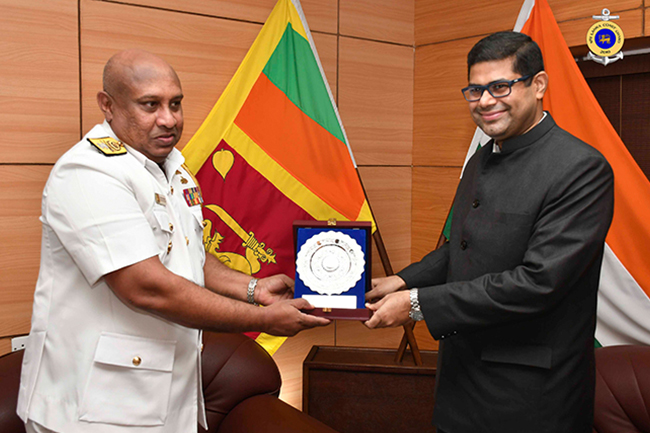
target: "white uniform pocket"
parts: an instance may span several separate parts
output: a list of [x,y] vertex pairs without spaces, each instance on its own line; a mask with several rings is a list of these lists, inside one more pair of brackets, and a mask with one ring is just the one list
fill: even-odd
[[176,341],[155,340],[146,338],[110,333],[103,333],[100,337],[82,401],[79,410],[79,420],[133,426],[148,426],[163,425],[167,416]]

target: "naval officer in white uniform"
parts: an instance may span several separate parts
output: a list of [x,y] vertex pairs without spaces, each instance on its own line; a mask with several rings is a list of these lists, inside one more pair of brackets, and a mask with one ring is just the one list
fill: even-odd
[[[31,330],[24,357],[17,414],[26,422],[27,432],[94,433],[134,432],[167,433],[197,432],[197,423],[205,426],[200,367],[200,329],[231,332],[261,331],[275,335],[291,335],[310,327],[329,324],[328,320],[300,313],[311,306],[303,299],[292,300],[292,281],[283,274],[258,280],[229,269],[202,248],[201,192],[192,175],[183,167],[184,157],[175,147],[183,132],[182,92],[179,78],[171,66],[158,57],[140,50],[129,50],[113,55],[104,68],[103,89],[96,96],[106,122],[93,128],[84,138],[61,157],[52,170],[42,197],[42,246],[40,271],[35,294]],[[251,302],[263,304],[268,308],[256,308]]]

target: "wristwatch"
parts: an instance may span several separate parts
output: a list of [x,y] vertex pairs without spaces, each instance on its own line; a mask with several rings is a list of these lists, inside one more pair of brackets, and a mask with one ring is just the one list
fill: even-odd
[[424,319],[419,302],[418,295],[418,288],[413,288],[409,290],[410,305],[411,307],[409,313],[409,317],[414,321],[420,321]]
[[254,295],[255,291],[258,281],[258,279],[253,277],[249,282],[247,289],[247,302],[251,304],[256,306],[260,305],[254,300]]

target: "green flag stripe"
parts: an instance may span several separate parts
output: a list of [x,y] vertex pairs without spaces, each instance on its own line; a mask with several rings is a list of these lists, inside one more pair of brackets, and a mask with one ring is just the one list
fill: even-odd
[[345,143],[344,135],[333,107],[319,67],[309,42],[296,32],[289,23],[277,47],[264,68],[263,72],[275,86],[276,86],[303,112],[341,141]]
[[[452,206],[442,232],[445,237],[449,240],[450,238],[451,227],[451,223],[453,215],[453,206]],[[479,143],[474,153],[475,153],[481,148],[481,144]]]
[[453,215],[453,206],[452,206],[447,219],[444,226],[443,230],[443,234],[448,241],[450,238],[451,227],[451,223]]

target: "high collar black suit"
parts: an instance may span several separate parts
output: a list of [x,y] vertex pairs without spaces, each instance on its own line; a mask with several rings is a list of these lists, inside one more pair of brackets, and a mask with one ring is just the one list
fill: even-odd
[[594,335],[598,284],[605,239],[613,214],[613,176],[610,166],[600,153],[563,130],[548,116],[528,133],[503,142],[501,153],[493,153],[492,142],[482,148],[470,159],[456,193],[449,242],[399,273],[409,287],[419,287],[419,298],[427,326],[434,337],[441,340],[433,422],[447,433],[535,433],[590,433],[592,429],[594,384]]

